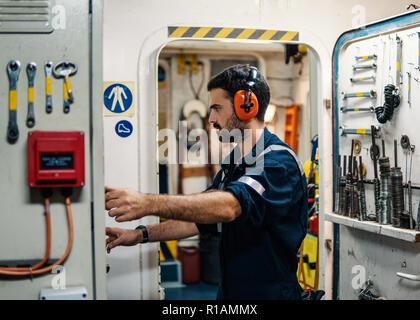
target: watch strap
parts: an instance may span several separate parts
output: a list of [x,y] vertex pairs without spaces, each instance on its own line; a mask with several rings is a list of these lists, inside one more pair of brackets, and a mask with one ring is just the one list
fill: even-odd
[[147,229],[144,225],[140,225],[134,229],[136,229],[136,230],[140,229],[142,230],[143,238],[141,242],[139,243],[147,243],[149,239],[148,238],[148,233]]

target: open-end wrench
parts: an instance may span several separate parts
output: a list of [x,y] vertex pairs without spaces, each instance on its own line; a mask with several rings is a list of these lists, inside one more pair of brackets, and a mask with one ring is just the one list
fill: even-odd
[[[359,135],[372,135],[372,131],[371,129],[359,128],[347,128],[340,126],[341,134],[342,135],[356,134]],[[380,127],[376,125],[374,134],[377,138],[379,135]]]
[[401,37],[396,36],[397,47],[396,64],[396,86],[400,86],[398,85],[402,84],[402,69],[401,71],[402,65],[401,66],[402,58],[402,40],[399,38]]
[[375,107],[371,106],[372,107],[353,107],[355,108],[342,107],[341,106],[340,111],[344,113],[347,112],[364,112],[368,111],[369,112],[374,113]]
[[17,122],[17,83],[20,71],[20,62],[16,60],[11,60],[7,65],[7,70],[9,81],[9,119],[7,133],[7,137],[10,143],[16,142],[19,136],[19,132]]
[[26,71],[28,79],[28,111],[27,115],[26,124],[28,128],[32,128],[35,124],[34,103],[34,82],[37,68],[35,63],[34,62],[30,62],[26,67]]
[[410,108],[411,106],[411,73],[409,72],[407,72],[408,79],[407,90],[408,91],[407,98],[407,102]]
[[70,101],[68,91],[65,80],[63,83],[63,112],[65,113],[69,113],[70,109]]
[[420,32],[417,32],[418,38],[418,66],[414,69],[416,69],[420,71]]
[[377,55],[375,54],[371,55],[359,56],[355,56],[355,59],[358,60],[364,60],[375,59],[375,60],[377,59]]
[[353,71],[365,69],[376,69],[377,67],[376,63],[373,63],[369,65],[353,65]]
[[44,65],[45,76],[46,102],[46,112],[51,114],[53,106],[52,101],[52,74],[53,62],[51,61],[46,61]]
[[374,90],[370,90],[369,92],[365,92],[347,93],[342,92],[343,96],[343,100],[347,99],[348,98],[362,97],[366,97],[376,99],[376,91]]
[[350,78],[350,81],[354,83],[357,82],[362,82],[375,81],[376,79],[376,77],[374,76],[370,76],[368,77],[364,77],[354,78]]
[[77,66],[75,63],[68,61],[62,61],[58,63],[53,67],[53,73],[56,78],[63,78],[64,80],[68,95],[68,99],[69,103],[73,103],[74,99],[69,77],[77,73]]

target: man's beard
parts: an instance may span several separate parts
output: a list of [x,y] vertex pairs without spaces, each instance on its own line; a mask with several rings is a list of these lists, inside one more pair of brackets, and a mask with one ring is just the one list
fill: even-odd
[[[224,129],[220,130],[220,126],[218,126],[220,133],[219,131],[218,137],[220,142],[229,142],[222,138],[226,134],[230,136],[230,140],[229,141],[230,143],[235,142],[234,136],[230,135],[231,131],[236,129],[240,130],[241,140],[241,142],[243,137],[244,131],[244,126],[242,122],[237,118],[235,114],[232,114],[232,115],[228,120]],[[221,131],[223,131],[225,132],[221,132]]]

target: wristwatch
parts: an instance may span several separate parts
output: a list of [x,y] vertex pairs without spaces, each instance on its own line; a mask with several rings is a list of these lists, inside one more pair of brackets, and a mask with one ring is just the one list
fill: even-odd
[[135,228],[136,230],[141,229],[143,234],[143,238],[141,242],[139,243],[147,243],[148,241],[148,233],[147,228],[143,225],[139,225],[139,226]]

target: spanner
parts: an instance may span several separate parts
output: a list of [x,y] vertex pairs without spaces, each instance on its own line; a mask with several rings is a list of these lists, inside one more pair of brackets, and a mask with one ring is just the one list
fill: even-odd
[[369,65],[353,65],[353,69],[354,71],[358,70],[367,69],[376,69],[377,67],[376,63],[373,63]]
[[46,80],[45,78],[46,98],[46,112],[51,114],[53,105],[52,104],[52,74],[53,62],[51,61],[46,61],[44,67],[45,74]]
[[68,93],[68,99],[69,103],[73,103],[74,99],[69,77],[77,73],[77,66],[76,64],[69,61],[63,61],[56,64],[53,69],[53,73],[56,78],[63,78],[65,83],[66,88]]
[[19,132],[17,122],[17,83],[20,71],[20,62],[16,60],[11,60],[7,65],[7,70],[9,81],[9,119],[7,132],[7,136],[10,143],[16,142],[19,136]]
[[[372,131],[371,129],[359,128],[347,128],[340,126],[341,133],[342,137],[344,135],[352,134],[363,135],[372,135]],[[376,126],[374,135],[378,137],[379,137],[380,126]]]
[[355,59],[358,60],[364,60],[375,59],[375,60],[377,59],[377,55],[375,54],[371,55],[359,56],[355,56]]
[[63,112],[65,113],[69,113],[70,109],[70,101],[68,91],[68,87],[67,89],[66,83],[67,82],[63,81]]
[[370,76],[368,77],[352,78],[350,78],[350,81],[354,83],[355,82],[359,82],[372,81],[370,80],[375,81],[376,79],[376,77],[374,76]]
[[373,113],[374,113],[375,107],[371,106],[372,107],[354,107],[356,108],[341,107],[340,111],[344,113],[347,112],[363,112],[367,111]]
[[362,97],[366,97],[376,99],[376,91],[374,90],[370,90],[369,92],[365,92],[347,93],[342,92],[343,96],[343,100],[347,99],[348,98]]
[[26,66],[26,71],[28,79],[28,111],[27,115],[26,124],[28,128],[32,128],[35,124],[34,103],[34,82],[37,68],[35,62],[31,62]]

